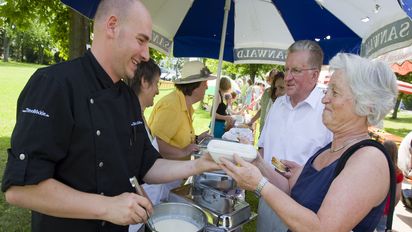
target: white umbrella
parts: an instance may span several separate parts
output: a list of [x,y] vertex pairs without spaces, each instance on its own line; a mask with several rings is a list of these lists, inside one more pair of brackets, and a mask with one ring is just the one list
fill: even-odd
[[[325,63],[337,52],[359,52],[362,39],[362,55],[370,57],[375,57],[388,51],[401,47],[410,45],[412,40],[412,31],[411,22],[395,0],[231,0],[142,0],[153,17],[153,32],[151,46],[177,57],[199,57],[218,58],[219,62],[216,85],[218,85],[223,60],[232,61],[236,63],[283,63],[286,57],[285,49],[296,40],[309,39],[318,41],[325,53]],[[100,0],[81,1],[77,0],[62,0],[63,2],[87,16],[92,18]],[[215,107],[212,116],[212,133],[214,127]]]

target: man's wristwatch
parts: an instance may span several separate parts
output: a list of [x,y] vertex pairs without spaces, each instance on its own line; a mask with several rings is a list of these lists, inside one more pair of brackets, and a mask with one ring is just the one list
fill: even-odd
[[259,182],[254,192],[256,193],[254,194],[258,197],[261,197],[261,192],[263,188],[268,182],[268,180],[264,177],[262,177]]

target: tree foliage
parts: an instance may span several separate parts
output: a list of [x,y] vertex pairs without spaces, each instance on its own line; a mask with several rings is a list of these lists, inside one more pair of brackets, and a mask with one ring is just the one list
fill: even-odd
[[[283,70],[283,66],[278,65],[260,64],[234,64],[229,62],[223,61],[222,66],[222,75],[228,76],[234,79],[239,78],[237,77],[250,78],[254,82],[256,78],[261,79],[265,78],[268,72],[273,69]],[[218,65],[218,60],[212,59],[206,59],[205,63],[208,66],[212,73],[217,73]]]
[[[394,108],[392,115],[392,119],[396,119],[397,118],[397,114],[400,104],[401,100],[402,101],[407,109],[410,110],[412,109],[412,95],[405,94],[400,92],[398,96],[397,101]],[[405,75],[400,75],[398,74],[396,75],[398,80],[403,81],[408,83],[412,83],[412,73],[409,73]]]
[[[67,57],[68,45],[68,17],[67,8],[58,0],[3,0],[3,4],[0,5],[0,27],[3,34],[3,42],[3,51],[9,45],[12,49],[12,55],[24,62],[28,56],[34,55],[38,57],[37,62],[40,63],[44,62],[43,57],[45,53],[49,58],[58,50],[62,57]],[[26,50],[27,46],[35,45],[31,50]],[[5,44],[4,41],[11,43]]]

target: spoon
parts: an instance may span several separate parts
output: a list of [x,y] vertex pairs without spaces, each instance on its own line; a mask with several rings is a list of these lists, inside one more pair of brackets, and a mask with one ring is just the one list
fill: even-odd
[[[134,187],[138,195],[145,197],[150,200],[144,193],[136,177],[134,176],[130,178],[129,177],[130,184],[131,182],[132,187]],[[148,219],[147,222],[153,231],[154,232],[158,232],[155,228],[153,223],[151,219],[149,214],[145,208],[145,210],[146,214]]]

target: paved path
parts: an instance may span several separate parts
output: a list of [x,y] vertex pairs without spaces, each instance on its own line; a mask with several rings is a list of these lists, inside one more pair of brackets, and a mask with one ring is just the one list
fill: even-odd
[[[393,230],[399,232],[411,232],[412,230],[412,210],[407,209],[403,204],[400,200],[395,209],[393,221]],[[402,186],[403,190],[405,188],[411,188],[411,185],[407,183],[403,183]]]

